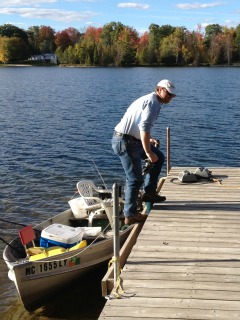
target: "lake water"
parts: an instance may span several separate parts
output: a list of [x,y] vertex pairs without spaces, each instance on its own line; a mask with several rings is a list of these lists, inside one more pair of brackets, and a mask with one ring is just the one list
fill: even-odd
[[[99,172],[107,186],[111,188],[114,182],[124,185],[124,176],[119,160],[113,153],[111,147],[111,138],[114,127],[132,101],[140,96],[153,91],[157,82],[165,78],[170,79],[175,83],[178,94],[171,104],[163,106],[158,122],[154,129],[153,136],[160,139],[162,151],[166,150],[166,128],[171,127],[171,166],[192,166],[199,167],[224,166],[239,167],[240,137],[240,88],[240,68],[72,68],[44,67],[0,67],[0,135],[1,139],[0,210],[1,219],[24,224],[36,224],[48,217],[69,208],[68,202],[75,193],[77,181],[84,178],[93,179],[96,184],[103,185]],[[7,269],[3,260],[0,259],[0,314],[3,319],[96,319],[104,304],[99,285],[91,292],[89,288],[84,295],[79,294],[81,290],[76,284],[70,300],[69,294],[62,293],[44,309],[30,315],[21,306],[14,286],[7,277]],[[19,226],[1,221],[0,237],[9,242],[16,234]],[[96,284],[106,271],[100,270],[98,277],[93,279]],[[90,306],[91,312],[87,315],[86,300],[91,302]],[[0,241],[1,252],[5,245]],[[74,298],[75,294],[79,299]]]

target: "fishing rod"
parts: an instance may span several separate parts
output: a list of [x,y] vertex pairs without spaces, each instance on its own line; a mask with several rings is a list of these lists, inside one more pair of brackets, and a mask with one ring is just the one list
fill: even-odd
[[[16,252],[19,253],[21,253],[21,250],[18,248],[16,248],[13,246],[11,244],[1,237],[0,236],[0,240],[7,245]],[[2,260],[6,262],[10,262],[9,261],[1,257],[0,256],[0,260]]]
[[[3,219],[0,219],[0,221],[7,223],[8,223],[19,226],[23,227],[27,227],[29,225],[25,224],[19,223]],[[34,226],[34,230],[38,231],[42,231],[40,230],[35,227]]]
[[23,224],[11,221],[3,219],[0,219],[0,221],[7,223],[8,223],[21,226],[24,227],[28,226],[25,224]]
[[11,244],[1,237],[0,236],[0,240],[4,243],[9,246],[16,251],[19,252],[19,250],[11,245]]
[[107,188],[107,187],[100,172],[94,160],[92,159],[90,160],[93,162],[94,166],[98,173],[105,188],[106,190]]

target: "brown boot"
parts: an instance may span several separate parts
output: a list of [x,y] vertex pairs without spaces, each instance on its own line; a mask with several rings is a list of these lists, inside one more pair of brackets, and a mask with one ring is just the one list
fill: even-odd
[[127,217],[126,216],[124,221],[125,225],[129,225],[139,222],[145,221],[147,217],[147,215],[145,215],[138,213],[138,214]]

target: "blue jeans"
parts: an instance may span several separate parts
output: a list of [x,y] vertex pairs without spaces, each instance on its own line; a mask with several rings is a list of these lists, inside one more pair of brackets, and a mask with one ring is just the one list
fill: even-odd
[[165,158],[163,153],[159,149],[152,145],[151,146],[152,151],[158,156],[158,160],[154,163],[150,174],[146,174],[145,179],[142,173],[142,160],[146,159],[147,157],[140,140],[129,139],[125,137],[113,136],[112,141],[112,147],[115,154],[119,156],[124,170],[126,175],[126,188],[125,192],[124,215],[127,217],[137,214],[137,203],[139,191],[144,182],[144,192],[156,192],[157,185],[162,166],[164,162]]

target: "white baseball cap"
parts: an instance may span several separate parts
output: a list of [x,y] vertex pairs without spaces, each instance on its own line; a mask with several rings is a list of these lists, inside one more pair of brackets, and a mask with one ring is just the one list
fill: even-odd
[[174,84],[170,81],[165,79],[163,80],[162,80],[156,85],[159,87],[165,88],[169,93],[176,95],[176,92]]

